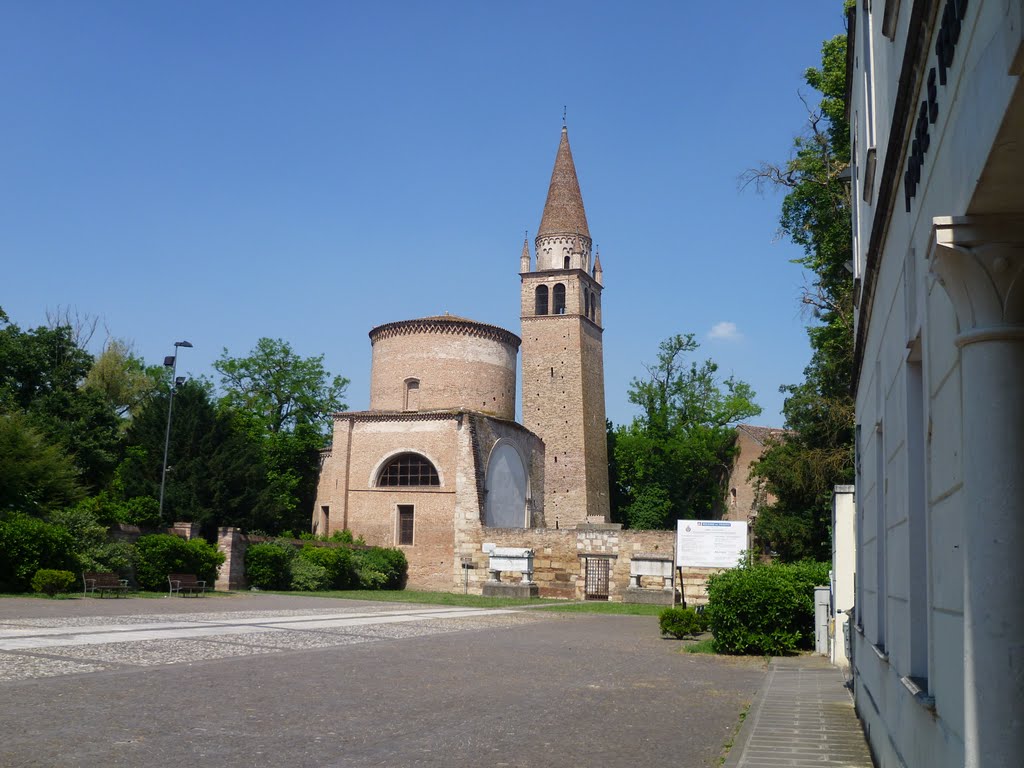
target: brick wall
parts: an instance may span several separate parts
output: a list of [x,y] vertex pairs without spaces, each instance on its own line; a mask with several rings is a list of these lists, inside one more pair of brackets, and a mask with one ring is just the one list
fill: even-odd
[[[370,333],[373,340],[371,374],[370,409],[376,411],[471,409],[511,420],[515,415],[516,370],[519,339],[512,333],[495,327],[454,318],[439,318],[389,324],[375,329]],[[406,381],[416,379],[419,384],[414,407],[406,401]]]

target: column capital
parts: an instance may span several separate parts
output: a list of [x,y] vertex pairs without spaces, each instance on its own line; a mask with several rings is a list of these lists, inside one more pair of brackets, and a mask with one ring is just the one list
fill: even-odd
[[1024,216],[993,215],[989,216],[937,217],[933,220],[928,257],[930,266],[952,301],[959,321],[960,335],[957,340],[958,345],[993,339],[1024,339]]

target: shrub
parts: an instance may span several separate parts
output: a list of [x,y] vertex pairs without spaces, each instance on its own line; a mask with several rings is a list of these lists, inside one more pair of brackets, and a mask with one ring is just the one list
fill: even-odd
[[77,580],[75,574],[68,570],[39,569],[33,577],[31,584],[33,590],[38,593],[44,593],[51,597],[59,593],[68,592]]
[[292,561],[295,556],[295,548],[288,544],[276,541],[253,544],[247,548],[245,556],[246,573],[249,585],[258,589],[285,590],[291,586],[291,569]]
[[317,547],[308,545],[299,550],[299,558],[324,568],[328,575],[328,588],[340,590],[350,589],[358,585],[358,577],[353,560],[352,552],[346,548]]
[[683,608],[671,607],[662,611],[659,617],[659,625],[662,634],[671,635],[678,639],[696,635],[706,630],[707,624],[703,615],[691,608]]
[[301,557],[295,557],[290,564],[290,588],[294,590],[307,591],[317,591],[329,589],[331,585],[331,578],[327,568],[317,564],[308,559]]
[[709,604],[706,613],[709,626],[714,635],[716,651],[722,653],[776,655],[793,652],[813,642],[813,587],[823,581],[827,583],[828,564],[803,563],[794,565],[775,564],[736,568],[710,577],[708,581]]
[[407,579],[408,564],[404,553],[398,549],[378,547],[371,547],[367,549],[355,551],[356,568],[359,575],[360,587],[367,589],[403,589]]
[[155,591],[164,591],[168,588],[167,577],[169,573],[192,573],[210,585],[214,583],[220,565],[224,562],[225,556],[218,549],[202,539],[186,540],[172,534],[154,534],[141,537],[135,542],[137,560],[136,573],[138,584],[144,589]]
[[80,567],[76,552],[76,545],[72,536],[66,529],[23,514],[13,514],[0,521],[0,592],[26,592],[30,589],[32,577],[41,569],[53,569],[78,571]]

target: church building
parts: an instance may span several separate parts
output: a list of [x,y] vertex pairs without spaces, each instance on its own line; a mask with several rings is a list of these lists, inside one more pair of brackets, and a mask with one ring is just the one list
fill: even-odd
[[[332,447],[324,454],[312,526],[321,535],[346,528],[370,544],[401,547],[409,560],[409,586],[448,590],[468,582],[471,568],[475,587],[487,570],[481,546],[486,541],[546,546],[537,536],[548,530],[555,548],[571,554],[570,571],[580,571],[574,539],[560,540],[579,525],[618,529],[608,524],[609,504],[601,323],[602,268],[592,243],[567,132],[563,127],[532,259],[528,241],[524,243],[520,259],[522,338],[502,328],[449,314],[387,323],[370,330],[372,353],[370,409],[335,414]],[[551,578],[547,592],[575,596],[577,573]],[[515,422],[516,372],[521,347],[523,378],[523,424]],[[610,556],[602,555],[607,577]]]

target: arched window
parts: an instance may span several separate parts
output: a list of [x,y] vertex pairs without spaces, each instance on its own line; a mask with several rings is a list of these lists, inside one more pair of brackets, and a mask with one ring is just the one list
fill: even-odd
[[570,268],[570,256],[566,255],[563,260],[563,268],[567,270]]
[[565,294],[566,290],[564,284],[558,283],[553,287],[553,303],[552,314],[565,314],[566,310],[565,301]]
[[432,463],[421,455],[413,453],[403,453],[393,458],[381,471],[378,477],[376,485],[380,487],[411,486],[440,486],[438,473]]
[[509,528],[522,528],[527,526],[527,491],[528,483],[526,471],[522,458],[514,446],[506,442],[499,442],[493,449],[489,458],[485,478],[486,497],[484,515],[484,523],[486,527]]
[[535,295],[535,315],[544,315],[548,314],[548,301],[549,291],[547,285],[541,285],[536,288]]
[[409,411],[418,411],[418,401],[419,387],[420,383],[418,379],[411,378],[405,380],[405,399],[404,410]]
[[596,318],[597,296],[592,290],[590,293],[590,318],[596,322]]
[[584,289],[585,310],[584,315],[589,318],[590,316],[590,292],[585,290]]

